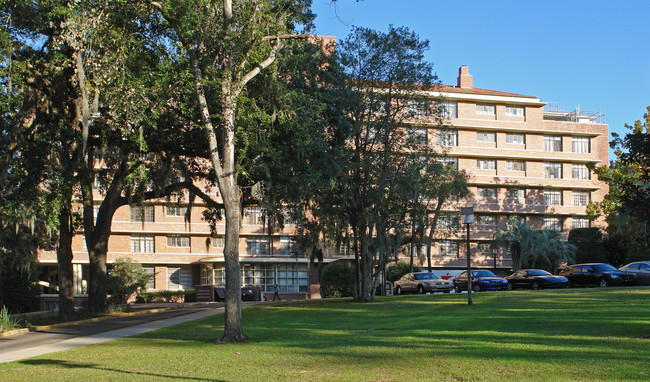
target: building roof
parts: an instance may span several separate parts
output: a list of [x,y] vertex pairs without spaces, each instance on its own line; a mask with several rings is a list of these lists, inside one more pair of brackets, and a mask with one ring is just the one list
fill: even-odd
[[443,85],[436,86],[436,90],[443,92],[458,93],[474,94],[489,95],[497,95],[514,97],[531,98],[537,98],[534,96],[518,94],[500,91],[492,90],[477,88],[460,88],[455,86]]

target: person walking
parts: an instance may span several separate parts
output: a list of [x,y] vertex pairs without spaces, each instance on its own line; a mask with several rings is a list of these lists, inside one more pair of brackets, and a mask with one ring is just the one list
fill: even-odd
[[280,290],[279,286],[276,284],[274,284],[274,290],[273,301],[275,301],[277,296],[278,301],[281,301],[280,294],[279,295]]

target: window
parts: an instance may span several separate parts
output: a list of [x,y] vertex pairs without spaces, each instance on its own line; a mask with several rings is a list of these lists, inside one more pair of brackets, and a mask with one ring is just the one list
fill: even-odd
[[590,223],[589,219],[585,218],[572,217],[572,227],[573,229],[578,228],[589,228]]
[[589,202],[590,197],[590,193],[587,191],[581,191],[574,190],[572,193],[573,206],[586,206]]
[[457,258],[458,256],[458,243],[455,241],[447,240],[443,240],[438,243],[439,256],[442,257],[453,257]]
[[477,215],[476,218],[476,224],[479,225],[487,225],[492,226],[496,225],[496,216],[494,215]]
[[171,205],[167,205],[166,208],[166,216],[175,217],[182,217],[186,215],[188,207],[187,206]]
[[188,236],[170,235],[171,236],[167,236],[167,246],[170,247],[178,247],[189,248],[190,246],[190,239]]
[[543,222],[543,228],[548,230],[557,231],[562,231],[562,227],[561,220],[559,217],[544,217]]
[[260,225],[264,224],[264,222],[265,210],[259,207],[247,207],[246,210],[246,224],[253,225]]
[[544,190],[543,192],[544,200],[544,204],[548,206],[555,205],[562,205],[562,192],[559,190]]
[[439,163],[443,163],[449,166],[451,166],[455,169],[457,170],[458,168],[458,158],[456,157],[438,157],[437,160]]
[[219,237],[213,237],[212,240],[212,246],[213,248],[222,249],[225,247],[225,237],[221,236],[217,236]]
[[132,234],[130,238],[130,246],[131,252],[138,253],[155,253],[154,240],[154,235],[136,234]]
[[281,213],[282,213],[283,224],[286,225],[296,225],[300,223],[299,213],[295,210],[291,208],[283,208]]
[[492,253],[491,243],[479,243],[478,246],[477,251],[480,253]]
[[506,162],[506,169],[509,171],[525,171],[525,162],[520,160],[509,160],[507,161]]
[[130,206],[130,221],[135,222],[154,222],[154,206]]
[[167,267],[167,290],[185,290],[193,288],[192,277],[192,270],[191,266],[184,266],[180,267]]
[[247,238],[247,253],[250,255],[269,255],[269,237],[257,236],[255,237],[251,237]]
[[582,164],[572,164],[572,175],[573,179],[587,180],[590,179],[590,172],[586,165]]
[[437,225],[439,229],[444,230],[454,230],[459,228],[459,215],[456,213],[445,212],[441,212],[438,218]]
[[457,137],[458,135],[457,130],[453,129],[438,129],[438,145],[443,146],[457,146],[457,141],[458,141]]
[[495,106],[493,105],[481,104],[477,104],[476,107],[476,114],[483,115],[495,115]]
[[411,128],[407,130],[407,142],[411,144],[420,145],[425,145],[428,143],[427,128]]
[[93,207],[93,221],[96,223],[99,211],[100,205],[101,204],[94,204]]
[[480,170],[496,170],[496,160],[492,159],[478,159],[477,162],[477,168]]
[[524,189],[516,188],[508,188],[506,191],[506,198],[509,199],[517,199],[517,200],[526,198],[525,197],[525,191]]
[[506,143],[509,144],[517,144],[521,145],[525,144],[525,134],[521,133],[506,133]]
[[562,178],[562,164],[558,162],[545,162],[544,165],[544,177],[547,178]]
[[149,291],[155,289],[155,268],[152,266],[143,266],[143,271],[147,274],[151,276],[144,289]]
[[543,137],[543,141],[544,151],[553,152],[561,152],[562,150],[562,137],[560,136],[546,135]]
[[282,237],[281,239],[280,237],[280,254],[289,255],[294,253],[295,245],[295,241],[291,238],[286,237]]
[[495,143],[496,141],[496,133],[494,132],[485,132],[477,131],[477,142],[488,143]]
[[477,190],[477,194],[479,198],[486,199],[496,198],[496,188],[492,187],[478,187]]
[[589,138],[587,137],[572,137],[572,152],[575,153],[589,153],[590,151],[590,145]]
[[407,99],[404,104],[404,110],[405,114],[409,117],[418,116],[423,116],[427,114],[427,104],[425,100]]
[[515,117],[524,117],[524,109],[523,107],[511,106],[506,106],[506,116]]
[[440,117],[445,118],[457,118],[457,102],[445,101],[446,102],[441,102],[438,104],[439,108]]

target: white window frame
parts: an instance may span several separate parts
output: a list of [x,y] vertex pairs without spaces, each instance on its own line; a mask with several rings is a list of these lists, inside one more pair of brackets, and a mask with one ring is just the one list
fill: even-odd
[[130,239],[130,251],[133,253],[155,253],[155,236],[150,234],[131,234]]
[[506,191],[506,197],[507,199],[516,200],[520,200],[525,199],[525,189],[519,188],[508,188]]
[[543,141],[544,151],[549,152],[561,152],[563,151],[562,146],[562,136],[556,135],[544,135],[543,137]]
[[477,142],[484,143],[496,143],[496,132],[484,131],[477,131]]
[[506,133],[506,142],[507,144],[511,144],[524,145],[525,143],[525,134],[523,133]]
[[165,210],[166,216],[171,217],[183,217],[186,215],[188,208],[187,206],[183,206],[174,204],[169,204],[165,206]]
[[438,104],[438,109],[441,114],[440,117],[446,119],[457,118],[457,102],[453,101],[443,101]]
[[551,216],[553,217],[544,217],[543,220],[543,228],[546,229],[558,232],[561,232],[563,229],[562,223],[562,219],[559,217]]
[[495,105],[491,104],[476,104],[476,114],[481,115],[495,115]]
[[482,170],[496,170],[496,160],[494,159],[477,159],[477,169]]
[[575,153],[590,153],[590,138],[588,137],[578,137],[574,136],[573,138],[572,136],[572,152]]
[[496,199],[497,195],[497,192],[495,187],[477,187],[477,195],[479,199]]
[[590,193],[589,191],[577,190],[573,190],[572,192],[572,196],[573,206],[578,206],[582,207],[587,206],[590,200]]
[[167,238],[167,247],[180,248],[190,248],[190,238],[189,236],[179,235],[168,235]]
[[573,179],[584,180],[588,180],[591,178],[589,170],[585,164],[572,164],[572,177]]
[[522,160],[507,160],[506,163],[506,170],[509,171],[516,171],[521,172],[526,171],[526,162]]
[[167,267],[167,290],[185,290],[193,288],[192,277],[192,270],[191,266],[179,266],[175,267]]
[[437,142],[439,146],[443,146],[447,147],[458,146],[458,131],[455,129],[438,129],[437,134]]
[[451,240],[442,240],[438,242],[438,253],[439,257],[455,258],[459,258],[459,246],[457,241]]
[[154,205],[145,205],[143,206],[130,206],[130,222],[155,222],[154,209]]
[[258,256],[269,255],[269,240],[268,236],[251,236],[247,238],[247,253],[252,256]]
[[588,218],[582,217],[572,217],[572,229],[581,228],[589,228],[590,226],[590,222]]
[[524,107],[518,106],[506,106],[505,115],[511,117],[523,117],[525,116]]
[[497,219],[496,215],[486,215],[478,214],[480,215],[476,215],[476,223],[477,225],[490,226],[496,226],[497,223]]
[[265,223],[266,213],[265,209],[258,207],[246,207],[246,224],[251,225],[262,225]]
[[280,243],[279,254],[288,255],[289,255],[293,254],[296,246],[296,242],[293,238],[289,237],[281,237],[280,239]]
[[428,129],[424,128],[407,128],[406,133],[407,131],[407,141],[412,144],[419,145],[428,145]]
[[563,167],[561,162],[544,162],[544,178],[557,179],[562,179],[562,167]]
[[544,205],[549,206],[561,206],[562,204],[562,192],[561,190],[551,189],[544,189],[543,192],[544,201]]

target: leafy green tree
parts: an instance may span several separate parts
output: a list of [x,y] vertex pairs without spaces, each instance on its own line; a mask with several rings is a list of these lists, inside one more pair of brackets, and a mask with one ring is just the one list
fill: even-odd
[[513,263],[512,267],[514,272],[520,270],[522,266],[529,267],[538,267],[555,273],[558,262],[564,261],[571,263],[574,261],[575,257],[576,246],[561,240],[559,233],[549,230],[536,230],[532,229],[524,222],[516,216],[512,216],[508,220],[505,227],[498,229],[494,236],[493,246],[495,250],[509,250]]
[[643,228],[643,224],[639,222],[634,215],[618,214],[610,214],[607,219],[608,225],[603,243],[605,251],[606,262],[614,266],[619,267],[633,261],[647,260],[650,259],[650,248],[648,245],[648,234]]
[[394,264],[388,265],[386,272],[386,279],[389,281],[394,282],[398,280],[407,273],[412,272],[418,272],[422,270],[418,267],[412,267],[408,264],[400,261]]
[[126,303],[131,296],[139,290],[144,288],[154,276],[146,272],[140,263],[134,261],[130,258],[119,258],[114,261],[112,270],[107,280],[107,290],[111,295],[118,296],[120,303]]
[[341,260],[330,263],[324,267],[321,276],[320,289],[321,297],[325,298],[330,297],[350,297],[353,295],[354,283],[354,271],[349,262],[350,261]]
[[607,254],[603,244],[603,232],[598,228],[592,227],[590,228],[578,228],[570,230],[568,237],[568,242],[576,246],[576,263],[599,262],[607,262]]

